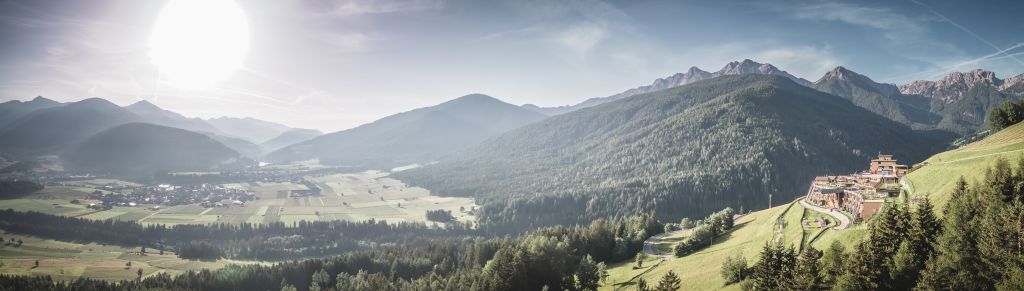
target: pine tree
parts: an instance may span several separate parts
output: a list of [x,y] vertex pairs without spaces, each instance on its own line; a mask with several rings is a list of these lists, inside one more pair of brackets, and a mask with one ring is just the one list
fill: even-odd
[[975,218],[981,215],[979,202],[975,197],[976,192],[968,188],[967,184],[962,177],[952,191],[950,200],[944,209],[943,230],[937,241],[934,260],[929,260],[924,273],[915,288],[923,290],[986,290],[991,289],[992,283],[982,276],[983,269],[976,243],[979,232]]
[[778,290],[784,288],[792,277],[796,262],[796,255],[792,248],[785,248],[781,244],[771,243],[767,243],[762,250],[760,258],[753,268],[753,288],[757,290]]
[[586,255],[580,261],[575,274],[576,289],[581,290],[597,290],[600,279],[600,271],[597,264],[593,260],[590,255]]
[[896,254],[888,264],[890,288],[894,290],[907,290],[914,286],[918,278],[919,273],[923,260],[919,257],[926,255],[914,253],[912,246],[913,242],[909,240],[902,243]]
[[809,246],[802,251],[796,261],[796,265],[794,273],[788,289],[793,290],[822,290],[823,288],[819,265],[819,260],[822,256],[822,252]]
[[843,245],[837,241],[833,241],[823,255],[821,260],[821,275],[823,284],[827,286],[835,284],[837,279],[844,273],[844,264],[846,260],[845,249]]
[[679,277],[672,271],[668,271],[661,279],[655,289],[655,290],[660,291],[673,291],[680,290],[682,286],[682,283]]
[[643,278],[639,278],[637,282],[637,291],[650,291],[649,287],[647,286],[647,282]]
[[1009,205],[990,210],[982,220],[981,227],[984,231],[979,232],[978,246],[979,257],[985,268],[983,275],[993,282],[997,282],[1012,276],[1013,267],[1024,267],[1024,232],[1024,205],[1019,201],[1015,200]]
[[849,262],[846,268],[846,272],[837,279],[836,285],[838,290],[876,290],[883,286],[886,280],[883,275],[884,267],[884,258],[880,256],[880,252],[872,250],[872,244],[868,242],[860,242],[855,248],[849,256]]

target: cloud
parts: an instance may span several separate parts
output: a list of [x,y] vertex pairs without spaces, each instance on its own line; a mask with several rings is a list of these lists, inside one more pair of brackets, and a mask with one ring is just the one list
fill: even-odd
[[371,14],[381,14],[403,12],[433,10],[443,8],[445,3],[441,0],[343,0],[337,2],[333,9],[331,10],[331,14],[335,16],[351,16]]
[[797,76],[810,80],[815,80],[820,76],[838,66],[843,64],[839,57],[835,56],[829,46],[818,47],[812,46],[799,46],[795,47],[785,47],[766,50],[754,53],[753,57],[758,60],[772,64]]
[[568,49],[581,58],[585,58],[598,44],[609,36],[609,32],[605,28],[600,25],[592,23],[583,23],[568,28],[555,35],[554,39],[556,43]]
[[342,52],[362,52],[367,51],[373,38],[363,33],[339,33],[330,32],[326,33],[320,33],[312,37],[323,42],[332,47],[334,50]]
[[885,8],[866,7],[853,4],[830,2],[822,2],[810,5],[801,5],[792,8],[792,12],[795,17],[801,19],[842,22],[852,25],[861,26],[884,31],[886,37],[893,40],[913,38],[927,31],[927,26],[918,20]]

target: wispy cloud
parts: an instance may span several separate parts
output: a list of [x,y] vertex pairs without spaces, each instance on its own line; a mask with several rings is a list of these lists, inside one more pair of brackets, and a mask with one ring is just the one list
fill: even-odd
[[578,56],[584,58],[589,55],[592,50],[601,42],[609,36],[609,33],[603,26],[593,23],[586,22],[570,27],[562,31],[554,36],[554,41],[558,44],[568,49]]
[[336,16],[350,16],[372,14],[379,14],[403,12],[433,10],[443,8],[446,2],[440,0],[343,0],[336,2],[330,13]]
[[894,40],[913,38],[927,31],[927,25],[923,24],[923,20],[910,17],[887,8],[868,7],[855,4],[832,2],[820,2],[815,4],[792,6],[792,12],[795,17],[800,19],[843,22],[852,25],[861,26],[879,30],[884,32],[885,37]]

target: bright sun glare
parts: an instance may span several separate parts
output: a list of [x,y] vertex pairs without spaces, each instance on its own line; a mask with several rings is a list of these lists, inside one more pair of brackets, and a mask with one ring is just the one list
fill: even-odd
[[195,89],[210,87],[226,79],[241,66],[248,48],[249,30],[246,16],[239,6],[231,0],[171,0],[162,10],[157,20],[150,39],[150,56],[152,63],[158,67],[164,79],[178,88]]

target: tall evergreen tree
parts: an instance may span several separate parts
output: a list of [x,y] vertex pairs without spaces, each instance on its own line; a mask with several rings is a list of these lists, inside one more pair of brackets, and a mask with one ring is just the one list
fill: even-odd
[[822,279],[820,273],[819,259],[823,256],[822,252],[810,246],[801,251],[796,261],[796,265],[794,274],[788,289],[793,290],[803,290],[807,291],[814,290],[823,290]]
[[588,254],[581,259],[575,274],[576,286],[577,290],[596,290],[599,285],[600,277],[600,271],[597,264]]
[[839,241],[833,241],[823,254],[821,261],[821,275],[823,284],[829,286],[834,285],[839,276],[840,276],[845,272],[844,268],[844,264],[846,261],[845,248]]
[[781,244],[773,243],[766,243],[761,252],[760,258],[753,268],[753,288],[756,290],[778,290],[786,287],[788,283],[792,278],[796,263],[796,255],[792,248],[785,248]]
[[882,287],[887,280],[883,275],[884,268],[883,257],[879,256],[879,252],[873,250],[870,242],[866,241],[857,244],[855,248],[850,255],[844,274],[838,278],[835,287],[838,290],[876,290]]
[[661,279],[655,289],[655,290],[660,291],[676,291],[682,289],[682,283],[680,278],[672,271],[668,271]]
[[979,202],[975,197],[977,192],[969,188],[965,180],[961,177],[951,193],[951,198],[944,210],[943,230],[937,241],[934,260],[929,261],[921,280],[917,284],[916,289],[927,290],[989,290],[993,284],[982,275],[983,269],[982,262],[978,256],[977,239],[979,232],[975,218],[982,214]]

